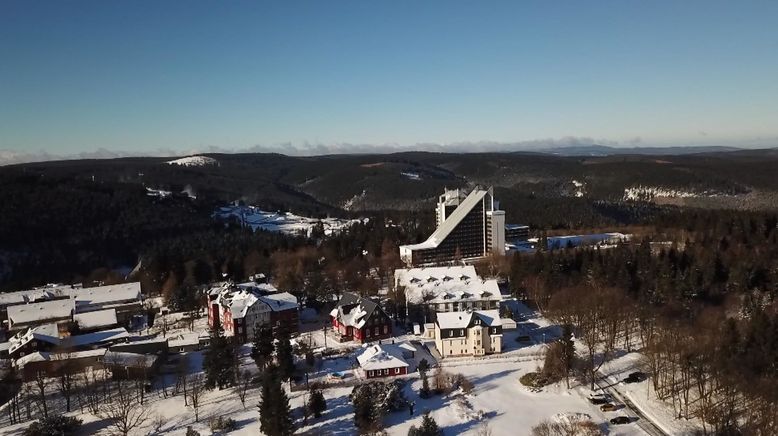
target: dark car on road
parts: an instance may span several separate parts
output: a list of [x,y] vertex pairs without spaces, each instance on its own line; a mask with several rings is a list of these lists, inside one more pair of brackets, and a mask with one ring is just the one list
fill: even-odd
[[641,372],[634,372],[629,374],[627,378],[623,379],[625,383],[635,383],[644,381],[647,379],[647,375],[645,373]]
[[618,416],[620,417],[611,418],[610,423],[615,425],[624,424],[628,424],[633,421],[628,417],[626,416]]
[[608,399],[604,397],[595,396],[593,397],[589,397],[589,400],[591,404],[598,405],[605,404],[609,403]]

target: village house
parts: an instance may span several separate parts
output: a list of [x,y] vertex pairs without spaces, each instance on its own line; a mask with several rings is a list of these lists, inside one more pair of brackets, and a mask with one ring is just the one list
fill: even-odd
[[359,364],[363,375],[367,378],[375,378],[395,376],[408,374],[410,365],[406,359],[412,358],[415,351],[415,347],[408,343],[400,344],[374,344],[365,348],[357,358]]
[[378,304],[369,299],[348,292],[343,294],[336,306],[330,313],[333,328],[340,336],[342,340],[353,340],[363,343],[385,339],[393,336],[391,319]]
[[406,300],[406,317],[410,317],[415,308],[422,309],[417,312],[418,321],[433,322],[437,313],[473,310],[486,310],[499,309],[500,303],[503,299],[498,284],[496,280],[484,280],[478,276],[473,265],[463,266],[431,267],[399,269],[395,270],[395,278],[394,283],[395,289],[403,293]]
[[209,293],[209,299],[208,318],[209,326],[213,327],[218,323],[222,326],[227,336],[235,336],[243,342],[253,341],[256,333],[261,328],[267,326],[273,329],[274,335],[282,331],[289,335],[293,335],[299,332],[298,302],[296,297],[286,292],[280,292],[270,284],[250,284],[235,285],[231,283],[226,283],[212,289]]
[[473,311],[438,313],[435,325],[435,343],[437,350],[443,358],[463,356],[480,356],[491,354],[500,353],[502,349],[502,327],[498,310],[488,310],[486,311]]
[[8,351],[10,359],[18,359],[35,352],[45,352],[49,351],[66,352],[82,351],[127,341],[129,337],[127,330],[122,327],[79,335],[70,336],[61,334],[55,323],[35,327],[19,333],[10,339]]

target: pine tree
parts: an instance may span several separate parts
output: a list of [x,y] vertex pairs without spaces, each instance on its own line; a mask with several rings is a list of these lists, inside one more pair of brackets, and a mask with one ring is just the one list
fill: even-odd
[[260,421],[260,429],[266,436],[287,436],[293,434],[293,428],[291,416],[291,411],[286,393],[282,386],[278,367],[271,364],[266,370],[263,376],[261,390],[261,397],[259,405]]
[[325,397],[320,389],[312,389],[310,394],[310,398],[308,404],[309,410],[313,413],[315,418],[319,418],[326,409],[327,408]]
[[253,346],[254,345],[251,355],[257,366],[260,371],[264,369],[271,360],[273,352],[275,351],[275,347],[273,341],[272,328],[264,326],[256,330]]
[[280,376],[282,380],[289,380],[293,376],[295,369],[293,350],[288,335],[284,332],[278,334],[278,341],[276,349],[277,364],[278,364]]
[[564,324],[563,327],[562,335],[559,340],[561,347],[560,357],[562,366],[565,373],[566,383],[568,390],[570,387],[569,380],[569,376],[572,369],[575,357],[575,345],[573,339],[572,327],[568,324]]
[[427,399],[430,395],[430,390],[429,383],[426,370],[422,371],[420,369],[420,373],[422,381],[422,387],[420,391],[419,392],[419,397]]
[[211,328],[209,333],[210,339],[210,345],[204,354],[203,363],[203,367],[206,377],[205,385],[206,389],[212,389],[216,387],[220,389],[234,384],[235,375],[233,370],[234,366],[235,358],[230,340],[224,336],[224,331],[219,323],[215,327]]
[[413,426],[409,429],[408,436],[440,436],[443,434],[434,419],[430,415],[427,411],[423,416],[421,426],[418,428]]

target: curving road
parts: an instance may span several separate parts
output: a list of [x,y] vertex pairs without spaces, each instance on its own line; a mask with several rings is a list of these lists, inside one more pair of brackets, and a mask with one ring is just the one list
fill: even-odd
[[[625,406],[625,410],[627,415],[635,416],[639,418],[635,423],[642,430],[647,434],[653,436],[670,436],[645,415],[642,412],[637,406],[617,389],[617,385],[612,384],[606,386],[601,380],[594,383],[601,391],[610,395]],[[597,374],[601,377],[603,375]]]

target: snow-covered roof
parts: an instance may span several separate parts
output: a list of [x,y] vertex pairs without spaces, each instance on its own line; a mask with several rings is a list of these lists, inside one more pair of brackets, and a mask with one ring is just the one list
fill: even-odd
[[497,280],[482,280],[477,274],[473,265],[466,266],[455,266],[399,269],[395,270],[395,288],[404,287],[407,302],[411,304],[464,302],[473,301],[501,301],[502,297]]
[[[403,357],[403,349],[409,349],[398,344],[379,344],[367,346],[361,354],[357,358],[360,365],[363,370],[376,370],[403,367],[408,367],[409,365]],[[405,344],[411,348],[413,352],[416,348],[409,344]]]
[[50,300],[63,295],[63,293],[66,289],[70,289],[77,285],[69,285],[53,284],[27,290],[3,293],[0,293],[0,306],[31,303],[33,302]]
[[233,319],[239,319],[245,317],[248,312],[248,309],[258,302],[265,304],[267,308],[272,311],[278,311],[293,310],[298,308],[298,302],[295,296],[287,292],[279,292],[276,288],[271,285],[251,283],[251,287],[247,284],[237,285],[228,282],[213,288],[209,291],[210,295],[218,294],[215,301],[222,306],[229,307]]
[[195,345],[199,344],[200,337],[198,333],[183,333],[168,339],[168,343],[169,347],[173,348],[187,346]]
[[152,367],[158,358],[158,356],[153,354],[146,354],[123,352],[107,351],[103,357],[103,362],[107,365],[118,365],[132,367],[148,368]]
[[116,304],[131,301],[141,301],[141,289],[140,282],[126,283],[86,288],[76,289],[69,289],[65,291],[70,297],[76,300],[76,306]]
[[10,338],[9,352],[13,353],[20,348],[34,339],[57,345],[60,339],[57,325],[53,323],[35,327],[19,333]]
[[74,304],[72,300],[66,299],[10,306],[7,308],[9,321],[13,324],[41,322],[51,320],[69,318],[74,308]]
[[338,320],[341,324],[361,329],[376,309],[381,310],[377,303],[367,298],[363,298],[355,294],[347,292],[343,294],[337,304],[337,307],[331,311],[330,315]]
[[441,329],[458,329],[467,328],[470,324],[474,316],[479,318],[485,326],[492,327],[501,326],[499,311],[495,310],[484,310],[480,311],[468,311],[452,312],[436,313],[436,322]]
[[97,311],[74,314],[74,321],[78,323],[79,328],[84,329],[90,329],[110,326],[117,324],[116,309],[106,309]]
[[106,330],[80,335],[68,337],[61,340],[61,345],[68,347],[75,347],[116,341],[128,338],[129,334],[125,328],[122,327]]
[[97,350],[92,350],[73,352],[35,352],[20,358],[16,360],[16,366],[20,368],[31,362],[67,360],[94,357],[99,357],[105,355],[107,351],[106,349],[95,349]]

